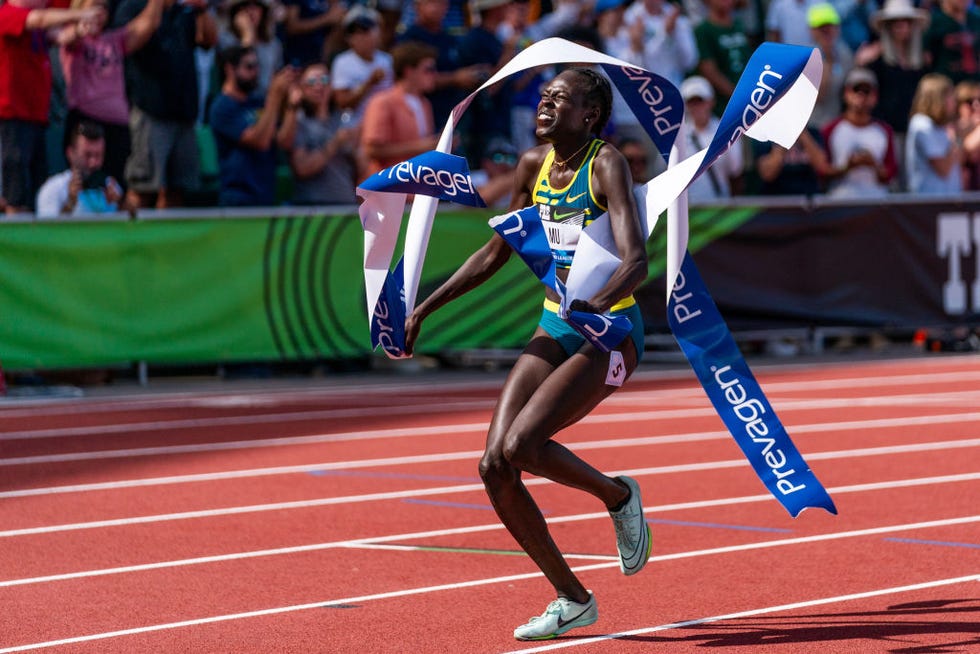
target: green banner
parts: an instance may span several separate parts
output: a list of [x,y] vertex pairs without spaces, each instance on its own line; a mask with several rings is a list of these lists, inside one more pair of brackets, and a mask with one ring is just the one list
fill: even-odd
[[[370,354],[362,272],[363,236],[357,215],[319,215],[266,217],[204,217],[143,220],[0,222],[0,365],[9,370],[113,365],[144,361],[153,364],[340,359]],[[470,348],[522,348],[540,316],[542,288],[516,256],[485,284],[432,315],[424,325],[417,351],[430,354]],[[427,255],[419,297],[424,298],[490,237],[489,212],[460,210],[438,214]],[[702,223],[730,232],[755,212],[747,209],[744,213],[728,211],[724,220],[713,211],[692,213],[692,232]],[[652,277],[663,271],[661,238],[649,242]]]

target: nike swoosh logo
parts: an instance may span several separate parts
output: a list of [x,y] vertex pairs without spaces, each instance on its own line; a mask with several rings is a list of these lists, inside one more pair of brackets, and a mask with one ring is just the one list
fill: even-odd
[[559,615],[557,623],[559,628],[563,627],[577,620],[590,610],[589,609],[588,605],[584,610],[577,615],[568,620],[563,620]]
[[573,209],[565,211],[554,210],[554,221],[559,222],[565,221],[569,219],[583,214],[583,211],[578,209]]
[[568,196],[567,199],[568,202],[574,202],[584,196],[587,192],[583,192],[575,196]]

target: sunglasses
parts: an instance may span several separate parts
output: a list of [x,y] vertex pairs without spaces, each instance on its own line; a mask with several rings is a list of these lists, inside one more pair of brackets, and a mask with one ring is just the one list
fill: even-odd
[[873,86],[866,84],[859,84],[852,87],[851,86],[851,90],[856,93],[864,95],[868,95],[877,90]]
[[308,86],[324,85],[328,85],[330,82],[330,75],[326,74],[322,74],[320,75],[314,76],[304,79],[303,83]]

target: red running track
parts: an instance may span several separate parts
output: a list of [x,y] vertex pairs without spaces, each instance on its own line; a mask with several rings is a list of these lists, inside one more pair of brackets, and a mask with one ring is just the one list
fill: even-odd
[[586,419],[558,437],[608,474],[631,474],[640,481],[654,536],[653,560],[641,574],[626,579],[618,572],[612,528],[601,506],[587,495],[535,478],[528,480],[558,543],[599,601],[600,622],[546,643],[516,643],[511,631],[553,599],[550,587],[496,521],[475,468],[500,377],[444,374],[378,381],[178,393],[154,393],[36,403],[0,402],[0,653],[27,651],[96,653],[447,652],[573,651],[578,652],[698,652],[710,647],[739,652],[980,652],[980,357],[973,355],[758,368],[755,372],[790,434],[836,502],[840,515],[810,510],[794,520],[764,490],[689,373],[645,369]]

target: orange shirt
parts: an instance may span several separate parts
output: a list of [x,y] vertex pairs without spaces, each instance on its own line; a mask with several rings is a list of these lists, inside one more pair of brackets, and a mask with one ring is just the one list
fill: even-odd
[[[398,84],[391,88],[380,92],[370,98],[366,106],[362,123],[361,140],[362,145],[386,143],[397,143],[416,140],[434,134],[434,122],[431,104],[424,96],[417,96],[420,102],[426,129],[424,133],[420,130],[419,122],[404,91]],[[368,159],[367,176],[421,153],[394,158]]]

